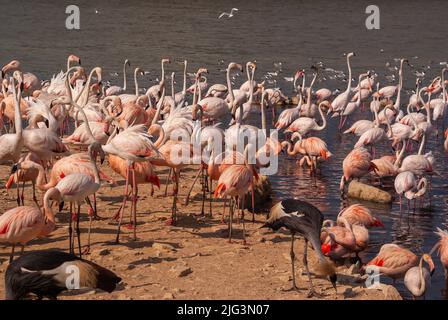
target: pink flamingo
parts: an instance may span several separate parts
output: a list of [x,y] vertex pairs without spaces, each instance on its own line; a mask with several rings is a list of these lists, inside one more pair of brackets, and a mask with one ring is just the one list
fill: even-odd
[[22,245],[22,249],[21,253],[23,253],[25,245],[32,240],[39,237],[44,237],[51,233],[55,228],[55,218],[51,210],[44,210],[44,214],[39,207],[24,206],[20,206],[9,210],[0,216],[0,242],[6,242],[12,244],[12,250],[10,256],[10,263],[13,259],[15,246],[18,244]]
[[362,225],[368,228],[371,227],[384,227],[383,223],[377,218],[373,216],[370,210],[366,207],[360,204],[354,204],[340,211],[338,215],[338,219],[341,218],[345,218],[349,224],[353,225],[357,224]]
[[[330,106],[328,112],[342,112],[345,108],[350,100],[352,95],[351,88],[352,72],[350,62],[350,58],[355,55],[353,52],[352,53],[348,53],[346,57],[349,74],[347,80],[347,89],[343,92],[341,93],[332,101]],[[339,127],[341,127],[341,123],[340,121]]]
[[400,212],[402,208],[402,196],[404,195],[408,200],[408,208],[410,200],[418,198],[422,196],[426,193],[428,184],[427,179],[423,177],[417,182],[414,174],[410,171],[405,171],[399,173],[396,177],[394,183],[395,189],[400,199]]
[[418,265],[419,258],[413,253],[409,250],[398,245],[389,243],[382,246],[377,256],[368,262],[366,266],[376,266],[378,269],[378,273],[383,274],[393,279],[393,282],[404,277],[407,271],[411,268]]
[[295,156],[300,153],[305,156],[301,159],[300,166],[306,161],[310,166],[313,173],[317,168],[317,162],[318,158],[319,158],[325,161],[333,154],[328,150],[327,144],[319,138],[315,137],[311,137],[304,139],[302,139],[301,135],[296,132],[292,136],[293,140],[296,135],[298,135],[300,140],[293,145],[288,141],[284,141],[281,143],[282,149],[287,147],[287,151],[288,155]]
[[[232,223],[234,210],[234,206],[237,206],[237,210],[240,209],[243,226],[243,242],[246,243],[245,230],[244,208],[240,208],[240,205],[245,203],[245,196],[250,189],[253,193],[253,177],[254,172],[249,164],[233,164],[224,170],[219,178],[217,187],[214,193],[214,198],[224,198],[228,196],[232,198],[233,202],[230,206],[229,233],[229,243],[232,239]],[[246,147],[244,156],[245,162],[247,158],[247,152],[251,145],[249,143]]]
[[445,138],[444,145],[444,149],[447,153],[448,151],[448,129],[447,129],[444,134]]
[[[18,162],[13,165],[10,176],[5,186],[6,189],[9,189],[14,182],[17,186],[17,202],[19,206],[24,204],[24,196],[25,182],[31,181],[32,185],[33,195],[33,199],[37,205],[36,188],[36,184],[39,186],[44,185],[46,177],[44,168],[40,164],[40,159],[36,155],[32,153],[28,153],[27,155],[21,158]],[[19,192],[19,185],[22,181],[22,191],[20,196]]]
[[20,155],[23,144],[23,135],[21,115],[20,107],[19,107],[21,96],[21,85],[22,87],[21,77],[19,73],[15,72],[13,78],[13,82],[17,79],[19,80],[19,90],[16,95],[16,88],[14,82],[12,88],[15,105],[15,127],[16,132],[13,134],[5,134],[0,136],[0,145],[2,146],[0,149],[0,162],[11,160],[15,162],[19,160]]
[[[356,249],[356,239],[353,230],[352,226],[344,218],[340,218],[341,225],[334,225],[334,221],[328,220],[324,221],[322,230],[321,235],[321,242],[322,244],[321,249],[323,254],[329,257],[333,260],[340,260],[349,257]],[[328,223],[331,226],[327,226]]]
[[[97,192],[101,185],[99,173],[96,163],[96,158],[99,153],[102,164],[105,156],[100,144],[96,142],[89,146],[88,152],[94,169],[94,180],[89,174],[79,173],[73,173],[65,177],[58,182],[56,186],[47,190],[44,196],[44,204],[45,210],[51,211],[50,199],[60,202],[60,209],[62,209],[64,201],[70,202],[70,212],[72,216],[70,220],[69,233],[70,249],[70,253],[74,253],[74,247],[72,243],[74,236],[72,240],[72,235],[71,220],[76,219],[76,230],[78,241],[79,254],[81,257],[81,242],[79,224],[81,203],[85,201],[90,207],[88,211],[90,222],[88,234],[88,244],[84,253],[88,253],[90,248],[90,232],[92,219],[94,211],[90,204],[88,197]],[[73,215],[73,203],[78,205],[77,213]]]
[[356,148],[349,153],[343,161],[343,174],[341,178],[340,186],[341,194],[344,195],[345,193],[345,187],[346,183],[355,178],[359,179],[371,171],[377,169],[374,163],[372,163],[372,157],[370,153],[365,148],[361,147],[360,148]]
[[180,170],[187,165],[190,164],[193,156],[193,147],[189,142],[169,140],[162,145],[161,144],[165,139],[165,131],[160,125],[154,124],[149,129],[148,134],[152,135],[157,132],[158,138],[154,146],[161,155],[158,159],[151,160],[152,165],[168,167],[173,170],[173,182],[174,180],[173,195],[172,214],[171,219],[167,222],[170,224],[177,224],[177,201],[179,186]]
[[440,239],[431,251],[432,254],[435,250],[438,250],[438,254],[440,257],[441,262],[444,267],[445,279],[447,282],[448,280],[448,231],[437,228],[436,234],[440,237]]
[[[31,73],[27,72],[23,74],[24,93],[28,95],[30,95],[36,90],[40,90],[41,88],[41,83],[37,76]],[[7,74],[12,71],[20,71],[21,69],[21,63],[17,60],[13,60],[10,62],[2,68],[2,78],[4,78],[6,74]]]
[[123,66],[123,87],[117,86],[118,85],[112,86],[106,89],[106,96],[117,95],[125,93],[127,89],[127,85],[126,68],[128,65],[130,68],[130,61],[127,59],[126,59]]

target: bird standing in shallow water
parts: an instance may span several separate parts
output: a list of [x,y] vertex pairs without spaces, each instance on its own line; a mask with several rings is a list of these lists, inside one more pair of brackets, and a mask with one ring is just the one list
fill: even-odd
[[328,277],[336,291],[336,282],[337,278],[334,266],[322,255],[320,240],[320,233],[324,218],[320,210],[306,202],[294,199],[285,199],[274,205],[271,209],[268,220],[263,226],[273,229],[275,231],[283,227],[291,231],[291,256],[293,283],[292,290],[298,290],[295,279],[295,270],[294,263],[295,259],[294,246],[294,241],[296,233],[304,237],[305,242],[304,245],[303,261],[309,280],[309,285],[308,298],[316,295],[309,271],[307,257],[308,241],[310,242],[317,256],[319,263],[317,273]]
[[[92,262],[78,258],[75,255],[56,250],[41,250],[27,253],[15,260],[8,266],[5,276],[5,299],[10,300],[17,300],[26,298],[30,292],[37,295],[38,299],[47,298],[56,300],[58,295],[63,291],[68,290],[86,288],[96,288],[106,291],[110,293],[116,289],[116,285],[122,280],[115,273]],[[79,278],[72,283],[69,277],[78,270]],[[68,288],[70,283],[74,288]]]

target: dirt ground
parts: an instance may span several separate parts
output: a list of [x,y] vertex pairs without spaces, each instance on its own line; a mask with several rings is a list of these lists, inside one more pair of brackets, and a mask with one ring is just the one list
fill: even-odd
[[[151,198],[149,185],[140,185],[139,192],[137,241],[132,241],[132,230],[124,226],[120,244],[114,244],[117,224],[110,220],[120,205],[125,182],[109,168],[106,161],[101,168],[115,179],[117,185],[112,187],[105,182],[98,193],[98,214],[105,219],[93,221],[91,254],[82,256],[114,271],[123,279],[116,291],[110,294],[94,290],[84,290],[76,292],[68,292],[60,296],[61,299],[284,299],[306,299],[308,284],[306,274],[302,272],[303,240],[297,240],[295,248],[298,291],[287,291],[291,286],[290,237],[287,231],[274,232],[259,228],[267,216],[257,213],[255,223],[251,223],[251,214],[246,215],[247,245],[242,242],[242,224],[234,223],[234,242],[227,242],[227,224],[221,223],[223,202],[213,202],[213,217],[200,218],[201,195],[199,182],[192,193],[194,197],[187,207],[183,204],[196,170],[193,166],[183,170],[180,184],[179,219],[177,226],[166,225],[166,220],[170,217],[172,198],[163,196],[167,170],[158,169],[162,185]],[[337,295],[328,280],[313,277],[313,282],[322,299],[384,299],[386,295],[382,290],[362,289],[363,283],[353,283],[353,276],[347,275],[347,267],[339,267],[338,272],[339,283]],[[33,240],[24,251],[53,248],[68,250],[68,214],[67,207],[56,215],[57,229],[47,238]],[[15,189],[6,191],[4,185],[11,167],[0,164],[0,213],[16,206]],[[0,297],[4,296],[4,276],[11,247],[4,243],[0,247]],[[84,205],[81,219],[82,245],[87,243],[88,219]],[[28,183],[25,195],[25,205],[32,205],[31,187]],[[313,253],[309,254],[311,271],[316,260]],[[129,207],[125,212],[125,222],[129,221]],[[43,193],[37,193],[41,204]]]

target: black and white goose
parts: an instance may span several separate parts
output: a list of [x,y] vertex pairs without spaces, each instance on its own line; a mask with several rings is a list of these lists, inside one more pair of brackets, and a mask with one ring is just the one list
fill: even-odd
[[291,256],[293,283],[292,289],[298,290],[295,279],[295,271],[294,262],[295,258],[294,249],[294,242],[296,233],[303,236],[305,240],[303,257],[303,261],[309,280],[309,288],[308,297],[316,295],[308,267],[307,256],[308,240],[317,256],[319,263],[316,273],[323,276],[327,276],[336,290],[336,283],[337,277],[333,264],[326,259],[321,251],[320,234],[324,219],[323,215],[319,209],[309,203],[300,200],[292,199],[286,199],[279,202],[272,207],[268,218],[263,227],[271,228],[275,231],[283,227],[287,229],[291,232]]
[[27,298],[30,293],[37,295],[38,299],[47,298],[55,300],[62,291],[86,288],[92,288],[104,290],[110,293],[116,289],[116,285],[121,281],[121,278],[111,271],[92,262],[79,258],[75,255],[56,250],[44,250],[31,252],[24,254],[19,258],[10,263],[6,271],[5,278],[5,299],[10,300],[17,300]]

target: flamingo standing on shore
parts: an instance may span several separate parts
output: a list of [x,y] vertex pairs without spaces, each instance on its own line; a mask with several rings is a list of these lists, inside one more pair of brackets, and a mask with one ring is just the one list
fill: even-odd
[[367,263],[367,266],[376,266],[378,269],[378,273],[383,274],[393,279],[393,282],[404,277],[407,271],[411,268],[418,265],[419,259],[414,253],[407,249],[395,244],[389,243],[382,246],[377,256]]
[[[32,153],[28,153],[26,156],[21,158],[18,162],[13,165],[11,170],[11,174],[5,186],[6,189],[9,189],[14,182],[17,186],[17,202],[20,207],[20,205],[24,206],[24,196],[25,182],[31,181],[32,185],[33,195],[33,200],[37,205],[36,188],[36,184],[39,186],[44,185],[46,177],[44,167],[39,163],[40,159],[36,155]],[[20,196],[19,192],[19,184],[22,183],[22,191]]]
[[[50,200],[54,200],[59,202],[60,209],[62,209],[64,201],[70,202],[70,212],[71,216],[69,228],[70,253],[74,253],[74,246],[72,246],[72,232],[71,223],[76,217],[76,230],[78,242],[79,255],[82,256],[81,247],[81,242],[79,225],[80,219],[80,213],[81,203],[85,201],[90,207],[88,211],[90,222],[88,236],[88,244],[84,253],[88,253],[90,249],[90,231],[92,219],[94,212],[93,208],[90,205],[89,196],[97,192],[101,185],[99,173],[96,163],[97,156],[99,153],[101,160],[101,164],[104,160],[105,156],[100,144],[96,142],[89,146],[88,152],[94,169],[94,180],[90,175],[83,173],[73,173],[60,180],[56,186],[47,190],[44,196],[44,209],[52,212]],[[73,204],[78,204],[77,214],[73,213]]]
[[0,216],[0,242],[6,242],[12,244],[12,248],[10,256],[10,262],[13,260],[15,247],[18,244],[22,245],[22,253],[23,253],[25,245],[30,241],[36,238],[46,236],[52,232],[55,228],[55,218],[51,210],[44,210],[44,214],[39,207],[23,206],[17,207],[7,211]]
[[[22,79],[20,73],[15,71],[12,79],[13,83],[12,88],[15,105],[15,128],[16,132],[12,134],[5,134],[0,136],[0,163],[9,160],[11,160],[16,163],[19,159],[23,143],[21,112],[19,107],[20,103],[21,95]],[[16,92],[15,80],[18,80],[19,84],[19,89],[17,93]]]
[[248,164],[249,149],[253,147],[250,143],[246,146],[243,157],[245,162],[244,164],[232,164],[223,171],[219,178],[217,187],[214,193],[214,198],[225,198],[228,196],[232,198],[233,202],[230,206],[229,233],[229,242],[232,242],[232,226],[234,209],[235,205],[241,213],[241,217],[243,225],[243,242],[246,243],[245,229],[244,208],[240,208],[240,205],[245,203],[245,196],[249,191],[253,191],[253,187],[254,171],[251,164]]

